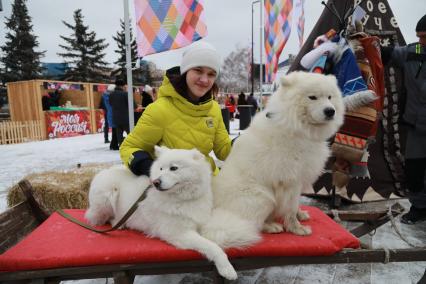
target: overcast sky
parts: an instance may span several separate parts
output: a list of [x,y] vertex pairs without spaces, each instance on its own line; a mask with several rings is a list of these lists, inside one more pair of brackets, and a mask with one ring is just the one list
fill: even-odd
[[[56,54],[62,51],[57,44],[63,43],[59,35],[70,36],[70,30],[63,24],[62,20],[73,24],[73,12],[80,8],[84,17],[84,23],[89,26],[89,30],[97,32],[98,38],[104,38],[110,44],[106,51],[106,60],[111,63],[117,58],[114,52],[116,44],[112,37],[120,28],[119,20],[124,17],[123,0],[28,0],[27,5],[32,21],[34,34],[38,36],[39,50],[45,50],[46,52],[42,62],[59,62],[63,60]],[[238,46],[251,46],[251,18],[252,0],[204,0],[205,19],[208,30],[208,36],[204,39],[214,44],[224,58]],[[413,42],[417,40],[414,30],[417,22],[426,12],[426,0],[388,0],[407,42]],[[159,68],[165,69],[179,64],[183,49],[145,56],[145,59],[156,63]],[[321,0],[305,0],[305,39],[322,12]],[[12,0],[0,0],[3,4],[3,10],[0,14],[0,46],[5,43],[5,17],[10,17]],[[255,59],[258,63],[259,53],[259,3],[255,3],[254,8],[254,49]],[[287,44],[282,53],[280,61],[286,59],[289,53],[297,54],[298,48],[298,42],[296,30],[295,27]],[[132,0],[128,0],[130,16],[134,19],[134,6]],[[136,25],[132,21],[133,31]],[[374,3],[380,0],[373,0]]]

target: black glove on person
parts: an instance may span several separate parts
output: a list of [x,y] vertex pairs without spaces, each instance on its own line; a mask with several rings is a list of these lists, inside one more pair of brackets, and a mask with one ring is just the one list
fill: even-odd
[[129,168],[134,174],[138,176],[143,175],[149,176],[150,174],[150,169],[153,162],[153,160],[148,152],[141,150],[133,153],[132,156],[129,161]]

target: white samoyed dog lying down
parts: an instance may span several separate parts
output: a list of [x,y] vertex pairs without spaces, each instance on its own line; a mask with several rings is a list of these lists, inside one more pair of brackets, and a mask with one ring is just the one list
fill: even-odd
[[[327,139],[334,135],[344,121],[344,107],[341,94],[335,77],[303,72],[294,72],[283,77],[279,88],[271,97],[264,111],[257,114],[251,124],[236,141],[218,176],[214,177],[213,184],[214,208],[230,211],[253,224],[257,228],[257,232],[278,233],[284,230],[299,235],[311,235],[311,230],[308,226],[304,226],[298,221],[310,219],[308,213],[299,209],[299,200],[302,188],[311,186],[320,175],[330,152]],[[281,218],[284,224],[277,222],[277,218]]]
[[[232,280],[237,278],[237,274],[227,257],[225,253],[219,245],[204,237],[199,233],[211,218],[213,203],[211,185],[211,167],[203,155],[197,150],[179,150],[155,146],[156,158],[151,168],[150,180],[147,176],[135,176],[124,165],[116,166],[99,172],[94,178],[91,184],[89,194],[89,206],[85,216],[91,225],[102,225],[109,221],[113,226],[117,223],[150,184],[152,182],[155,188],[149,189],[146,199],[140,203],[137,209],[124,225],[127,228],[142,231],[151,237],[157,237],[181,249],[192,249],[199,252],[215,263],[218,271],[223,277]],[[239,221],[233,214],[220,214],[220,209],[218,214],[225,220],[231,220],[234,227],[226,232],[221,232],[222,247],[234,247],[255,242],[258,238],[254,226],[243,220]]]

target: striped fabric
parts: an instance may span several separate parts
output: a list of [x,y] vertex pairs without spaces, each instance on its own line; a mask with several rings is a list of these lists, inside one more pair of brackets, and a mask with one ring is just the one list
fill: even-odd
[[272,82],[275,78],[278,66],[278,61],[281,53],[290,35],[291,29],[291,13],[293,6],[293,0],[265,0],[265,40],[266,64],[266,82]]
[[142,57],[146,55],[183,47],[206,36],[207,34],[207,28],[204,22],[202,0],[165,0],[161,1],[155,0],[134,0],[136,23],[138,56]]
[[299,47],[301,48],[303,45],[304,27],[305,21],[304,10],[304,6],[305,0],[296,0],[296,4],[294,6],[293,16],[297,24],[297,30],[299,41]]

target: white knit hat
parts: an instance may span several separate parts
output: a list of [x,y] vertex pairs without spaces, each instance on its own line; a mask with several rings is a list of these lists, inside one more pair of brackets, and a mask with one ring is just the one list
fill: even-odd
[[152,87],[149,85],[145,85],[144,90],[145,92],[150,93],[152,92]]
[[207,67],[211,68],[216,71],[218,76],[220,68],[221,63],[221,59],[219,54],[215,48],[210,44],[206,42],[198,41],[190,46],[183,54],[183,55],[180,67],[180,73],[183,74],[192,68],[197,67]]
[[107,91],[111,91],[110,92],[114,91],[115,87],[115,85],[113,84],[109,84],[107,88]]

